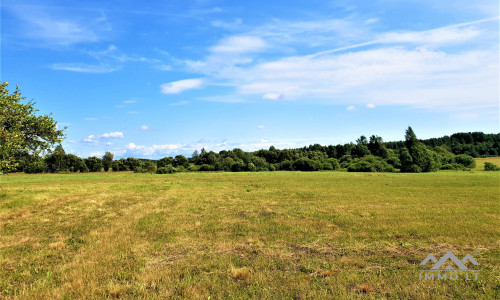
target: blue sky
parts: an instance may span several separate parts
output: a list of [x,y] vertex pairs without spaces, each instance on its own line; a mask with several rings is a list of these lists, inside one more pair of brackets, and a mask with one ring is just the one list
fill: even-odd
[[387,141],[403,139],[405,129],[411,124],[420,139],[467,131],[499,132],[499,9],[497,0],[459,1],[407,1],[385,0],[361,1],[147,1],[143,3],[136,1],[1,0],[1,80],[20,87],[24,96],[35,100],[42,114],[52,112],[61,127],[67,126],[67,137],[63,144],[67,151],[85,157],[111,151],[118,157],[130,156],[152,158],[181,154],[189,155],[196,149],[220,150],[238,147],[247,150],[257,150],[274,145],[278,148],[292,148],[315,143],[336,144],[354,141],[361,135],[379,134]]

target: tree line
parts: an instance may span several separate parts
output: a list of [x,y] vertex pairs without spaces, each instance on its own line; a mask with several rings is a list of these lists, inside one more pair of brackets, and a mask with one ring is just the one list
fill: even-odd
[[58,129],[55,121],[48,115],[38,115],[32,100],[24,105],[18,88],[11,94],[7,88],[8,83],[0,83],[0,174],[16,171],[30,173],[80,172],[123,171],[146,172],[164,174],[177,172],[200,171],[226,171],[231,172],[252,171],[312,171],[346,169],[351,172],[392,172],[398,169],[403,172],[429,172],[441,169],[452,170],[472,169],[475,165],[474,157],[499,155],[500,134],[485,134],[481,132],[459,133],[444,137],[425,140],[419,140],[410,126],[406,131],[404,141],[385,143],[381,137],[373,135],[369,137],[362,136],[353,143],[324,146],[316,144],[301,148],[280,150],[273,147],[252,152],[247,152],[237,148],[218,152],[202,150],[194,152],[189,158],[182,155],[170,156],[156,160],[140,159],[131,157],[114,160],[113,154],[107,151],[103,157],[92,156],[84,159],[72,154],[67,154],[60,143],[64,137],[63,130]]
[[132,171],[140,173],[151,173],[166,174],[178,172],[211,171],[241,172],[268,171],[313,171],[346,169],[350,172],[393,172],[397,170],[414,173],[421,172],[431,172],[439,170],[467,170],[475,167],[475,161],[473,157],[467,154],[454,154],[449,146],[445,144],[431,146],[417,138],[412,128],[407,128],[404,142],[391,142],[398,147],[389,148],[382,138],[374,135],[369,138],[362,136],[354,143],[324,146],[316,144],[301,148],[280,150],[273,147],[252,152],[246,152],[238,148],[216,152],[203,150],[194,152],[190,158],[180,155],[164,157],[158,160],[140,159],[131,157],[114,160],[113,154],[107,151],[103,157],[92,156],[84,159],[72,154],[66,154],[61,144],[44,157],[33,158],[24,164],[20,163],[17,171],[23,171],[27,173],[56,172],[71,172]]

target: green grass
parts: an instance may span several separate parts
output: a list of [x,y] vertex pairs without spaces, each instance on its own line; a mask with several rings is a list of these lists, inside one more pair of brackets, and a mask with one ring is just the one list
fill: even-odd
[[[448,171],[426,174],[388,174],[333,172],[187,173],[160,175],[124,173],[12,175],[0,176],[0,298],[56,299],[93,298],[131,298],[148,299],[181,298],[220,299],[263,298],[267,299],[398,298],[426,299],[451,297],[495,299],[500,296],[499,210],[500,172]],[[420,281],[417,276],[422,268],[419,264],[430,252],[438,258],[451,249],[460,259],[469,252],[479,263],[479,281]]]

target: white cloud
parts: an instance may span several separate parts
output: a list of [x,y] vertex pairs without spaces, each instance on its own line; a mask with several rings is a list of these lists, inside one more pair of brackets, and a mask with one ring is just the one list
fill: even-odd
[[[293,22],[275,21],[244,34],[228,38],[212,48],[204,60],[184,62],[190,71],[204,74],[219,85],[234,87],[237,93],[228,99],[255,99],[259,97],[268,100],[292,100],[341,105],[360,105],[374,109],[373,103],[380,105],[399,105],[436,110],[455,110],[459,107],[470,107],[478,104],[488,107],[498,107],[498,30],[493,24],[499,17],[421,31],[387,32],[376,35],[367,29],[369,25],[363,24],[356,27],[353,20],[323,20],[311,22]],[[255,53],[262,50],[269,54],[279,51],[291,53],[296,45],[307,45],[307,41],[315,41],[309,47],[313,49],[327,39],[329,45],[336,45],[330,36],[337,40],[354,41],[351,45],[342,43],[336,48],[305,55],[290,56],[274,59]],[[266,45],[252,47],[250,40],[241,39],[241,45],[237,42],[239,37],[259,37]],[[209,97],[203,100],[217,101],[219,97]],[[376,36],[371,40],[367,38]]]
[[124,138],[124,134],[121,132],[112,132],[108,133],[105,133],[101,135],[95,136],[97,135],[90,135],[86,138],[82,140],[82,142],[87,143],[98,143],[102,141],[102,140],[113,139],[120,139]]
[[127,100],[122,102],[125,104],[132,104],[138,102],[135,100]]
[[197,89],[202,87],[204,83],[204,79],[188,79],[176,81],[164,84],[161,85],[161,92],[164,94],[176,94],[181,93],[187,90],[193,89]]
[[375,104],[369,103],[365,106],[368,108],[375,108]]
[[264,129],[265,126],[264,125],[260,125],[259,124],[258,129]]
[[87,121],[96,121],[99,119],[94,117],[93,117],[89,117],[84,119]]
[[175,152],[180,149],[183,145],[179,144],[173,144],[155,145],[151,146],[137,145],[134,143],[130,143],[126,146],[126,150],[138,153],[142,155],[149,156],[156,154],[164,154],[168,153]]
[[122,132],[111,132],[109,133],[105,133],[100,136],[100,137],[105,139],[118,138],[124,138],[124,136]]
[[354,106],[350,105],[352,106],[348,106],[345,108],[349,111],[351,111],[355,110],[355,106]]
[[22,26],[19,26],[20,34],[24,35],[29,38],[37,40],[42,42],[32,45],[39,46],[65,46],[84,43],[93,43],[101,41],[108,35],[111,30],[111,26],[106,17],[101,13],[91,12],[87,11],[78,15],[68,15],[68,11],[60,8],[36,5],[6,5],[7,10],[14,13],[19,19],[23,20]]
[[83,64],[74,63],[70,64],[55,64],[51,65],[51,69],[55,70],[64,71],[68,71],[82,73],[108,73],[113,72],[120,69],[121,68],[117,66],[105,65],[98,64],[100,65]]
[[223,40],[218,44],[210,48],[211,52],[215,53],[224,54],[234,54],[249,53],[260,52],[267,48],[267,44],[262,38],[254,36],[232,36]]
[[272,100],[280,100],[284,98],[284,95],[280,93],[267,93],[262,96],[263,99]]
[[150,127],[146,125],[142,125],[140,128],[140,130],[145,131],[149,130],[150,128]]

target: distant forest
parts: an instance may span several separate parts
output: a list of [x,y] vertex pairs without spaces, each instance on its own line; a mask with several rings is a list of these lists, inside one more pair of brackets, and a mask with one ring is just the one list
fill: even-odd
[[229,171],[233,172],[250,171],[312,171],[346,169],[351,172],[393,172],[397,170],[404,172],[430,172],[440,170],[467,170],[475,167],[474,157],[499,156],[500,142],[500,134],[486,134],[481,132],[459,133],[444,137],[418,140],[411,127],[406,130],[404,141],[384,142],[382,138],[374,135],[368,137],[362,136],[354,143],[324,146],[316,144],[301,148],[279,150],[272,146],[268,149],[251,152],[246,152],[238,148],[216,152],[203,149],[194,152],[190,158],[181,155],[165,157],[158,160],[140,159],[131,157],[114,160],[112,153],[108,152],[101,158],[95,156],[84,159],[72,154],[66,154],[61,144],[44,157],[35,157],[20,163],[17,171],[23,171],[27,173],[58,172],[79,172],[124,171],[145,172],[163,174],[179,172],[206,171]]

